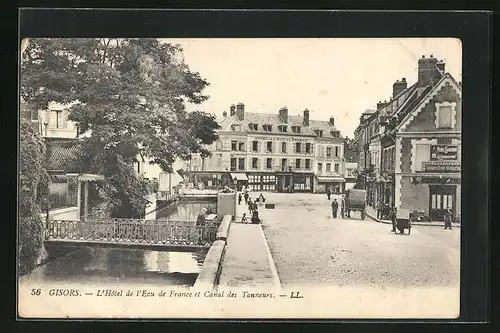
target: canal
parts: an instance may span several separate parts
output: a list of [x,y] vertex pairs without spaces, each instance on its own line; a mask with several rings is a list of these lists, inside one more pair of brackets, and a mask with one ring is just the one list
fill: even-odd
[[[39,282],[63,282],[71,284],[118,283],[137,283],[145,285],[180,286],[192,286],[195,282],[208,250],[200,250],[196,252],[173,252],[118,248],[94,247],[66,248],[68,254],[58,257],[38,267],[28,275],[22,277],[20,281]],[[195,224],[196,218],[202,207],[206,208],[214,213],[216,209],[216,201],[189,201],[171,205],[160,209],[148,215],[148,219],[153,217],[159,220],[174,220],[191,221]]]

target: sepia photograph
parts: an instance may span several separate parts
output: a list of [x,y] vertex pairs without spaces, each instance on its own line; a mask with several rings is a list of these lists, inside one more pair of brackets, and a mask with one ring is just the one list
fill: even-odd
[[18,310],[20,318],[353,318],[357,319],[434,318],[452,319],[460,316],[462,125],[462,43],[452,38],[105,38],[23,38],[21,45],[19,87]]

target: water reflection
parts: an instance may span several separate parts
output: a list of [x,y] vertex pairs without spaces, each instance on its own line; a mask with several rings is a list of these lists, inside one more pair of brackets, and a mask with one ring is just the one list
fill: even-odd
[[207,213],[216,212],[217,205],[217,201],[206,201],[202,202],[198,201],[196,202],[190,201],[192,202],[182,202],[176,205],[172,205],[163,209],[159,209],[156,213],[156,219],[161,220],[172,220],[191,221],[195,222],[198,215],[202,208],[206,208],[209,212]]
[[[208,249],[190,253],[182,252],[173,252],[155,251],[121,248],[110,248],[94,246],[74,249],[68,248],[73,251],[66,255],[57,258],[37,268],[20,280],[26,280],[40,282],[44,281],[51,282],[62,281],[66,283],[84,284],[89,283],[137,283],[153,285],[190,286],[194,284],[207,253]],[[157,211],[156,215],[158,219],[179,220],[196,222],[196,218],[202,207],[215,211],[217,202],[183,202]]]
[[51,261],[36,269],[23,279],[33,281],[45,281],[50,282],[63,281],[67,283],[89,283],[102,282],[135,283],[169,285],[190,286],[194,284],[207,251],[205,250],[194,253],[184,253],[138,250],[117,248],[85,247]]

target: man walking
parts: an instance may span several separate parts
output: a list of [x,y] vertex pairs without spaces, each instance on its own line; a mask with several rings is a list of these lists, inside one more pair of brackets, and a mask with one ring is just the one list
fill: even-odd
[[447,207],[444,213],[445,229],[444,227],[445,231],[447,229],[452,230],[452,213],[449,207]]
[[241,205],[242,198],[242,194],[240,192],[238,195],[238,205]]
[[392,232],[396,232],[397,218],[397,208],[395,207],[394,206],[390,214],[391,219],[392,223]]
[[332,213],[334,218],[338,217],[337,216],[338,207],[338,203],[336,199],[334,199],[332,203]]
[[248,192],[245,190],[244,195],[245,202],[246,206],[248,204],[249,196]]
[[377,203],[376,207],[377,215],[377,219],[381,219],[381,212],[384,204],[383,204],[382,200],[379,200]]

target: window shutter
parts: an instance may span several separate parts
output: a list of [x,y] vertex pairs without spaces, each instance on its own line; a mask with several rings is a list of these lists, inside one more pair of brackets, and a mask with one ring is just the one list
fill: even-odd
[[271,150],[272,148],[272,152],[273,154],[276,150],[275,145],[276,144],[275,141],[272,141],[272,145]]
[[305,153],[306,149],[306,143],[302,143],[301,146],[301,152],[304,153]]
[[311,150],[312,151],[310,151],[313,156],[314,154],[314,144],[312,143],[310,144]]
[[257,161],[257,169],[260,170],[260,158],[258,158]]
[[275,169],[275,159],[271,159],[271,169]]

